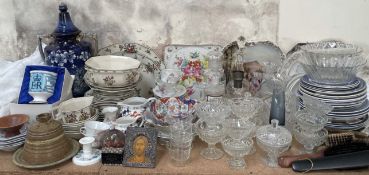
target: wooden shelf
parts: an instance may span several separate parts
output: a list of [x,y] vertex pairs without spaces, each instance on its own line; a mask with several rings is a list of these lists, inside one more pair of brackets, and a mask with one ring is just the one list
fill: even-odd
[[[218,160],[205,160],[200,155],[200,150],[208,145],[198,139],[195,139],[190,161],[185,167],[174,167],[171,163],[168,153],[163,145],[158,146],[157,166],[153,169],[139,168],[134,168],[119,166],[105,166],[100,163],[92,166],[82,167],[74,165],[71,161],[66,162],[62,164],[48,169],[36,170],[30,170],[19,168],[12,163],[12,153],[0,151],[0,174],[25,174],[29,175],[34,174],[40,175],[45,174],[57,174],[59,175],[64,174],[75,175],[84,174],[88,175],[101,174],[132,174],[136,175],[141,174],[162,174],[179,175],[198,174],[205,175],[219,174],[226,175],[245,174],[252,175],[259,174],[263,175],[270,174],[277,175],[302,174],[293,172],[290,168],[269,168],[263,164],[262,155],[261,151],[257,149],[256,153],[246,157],[247,168],[245,170],[237,171],[229,169],[227,162],[228,156],[226,155]],[[340,171],[333,170],[329,171],[310,172],[309,174],[318,174],[331,175],[344,174],[342,175],[353,174],[357,175],[364,174],[369,174],[369,169],[360,169],[362,170]],[[289,151],[290,153],[297,152],[298,148],[296,143]]]

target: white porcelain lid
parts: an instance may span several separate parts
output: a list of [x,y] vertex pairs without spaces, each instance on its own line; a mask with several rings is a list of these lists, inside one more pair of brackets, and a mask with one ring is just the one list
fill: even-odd
[[85,62],[85,65],[90,68],[98,70],[111,70],[109,71],[118,70],[118,71],[125,70],[135,69],[138,68],[140,65],[140,61],[137,60],[133,58],[124,56],[119,56],[108,55],[104,56],[100,56],[92,57]]

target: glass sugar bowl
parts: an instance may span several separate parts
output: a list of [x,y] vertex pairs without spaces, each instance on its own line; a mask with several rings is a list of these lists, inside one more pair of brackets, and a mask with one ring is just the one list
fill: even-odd
[[277,159],[280,154],[288,150],[291,144],[292,140],[292,136],[290,132],[285,128],[281,126],[278,126],[278,120],[274,119],[273,118],[270,125],[263,126],[259,128],[256,132],[256,140],[258,145],[262,150],[266,152],[267,155],[266,164],[271,167],[278,167],[278,161]]

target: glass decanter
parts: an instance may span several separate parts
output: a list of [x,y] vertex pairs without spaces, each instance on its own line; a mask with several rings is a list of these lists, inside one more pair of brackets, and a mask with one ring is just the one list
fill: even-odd
[[285,128],[281,126],[278,125],[278,120],[274,119],[273,118],[270,125],[263,126],[259,128],[256,132],[256,140],[258,145],[261,149],[267,153],[267,155],[266,164],[271,167],[278,167],[278,161],[277,159],[280,154],[288,150],[291,144],[292,140],[292,136],[290,132]]
[[223,155],[223,151],[215,146],[215,144],[221,141],[225,136],[225,130],[223,126],[220,122],[215,123],[217,124],[208,125],[206,121],[202,120],[199,120],[196,124],[196,129],[200,139],[208,143],[208,147],[204,149],[200,152],[200,155],[206,159],[213,160],[220,159]]
[[244,76],[244,72],[242,71],[234,71],[232,72],[233,76],[233,80],[227,84],[226,91],[226,97],[229,98],[238,98],[242,99],[245,95],[245,94],[249,93],[245,87],[244,89],[243,82]]
[[208,53],[208,69],[205,69],[204,72],[205,81],[206,85],[205,90],[206,95],[213,96],[220,96],[224,95],[225,91],[225,77],[224,70],[222,66],[222,53],[220,52],[213,51]]

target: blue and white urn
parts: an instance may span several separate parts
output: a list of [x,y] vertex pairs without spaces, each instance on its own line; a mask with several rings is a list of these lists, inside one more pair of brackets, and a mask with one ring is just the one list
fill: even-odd
[[53,33],[51,35],[53,40],[50,44],[45,47],[43,52],[41,48],[41,54],[44,58],[47,65],[54,66],[64,67],[68,70],[71,75],[75,75],[75,78],[72,89],[73,96],[76,97],[84,96],[84,93],[90,89],[85,83],[83,79],[83,75],[85,74],[84,66],[86,60],[92,56],[92,48],[91,43],[84,41],[80,41],[77,39],[81,31],[74,25],[68,12],[67,6],[63,2],[59,6],[59,18],[57,26]]

